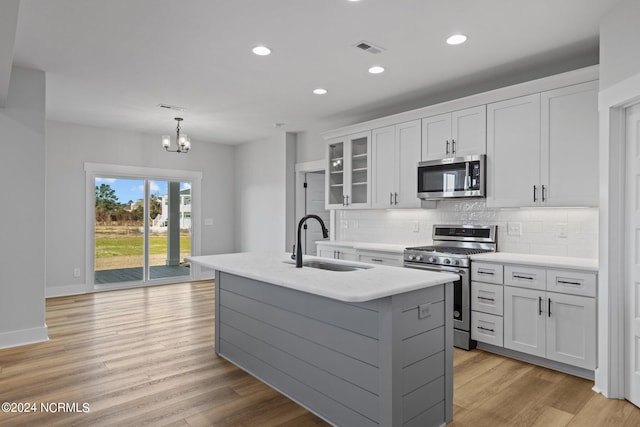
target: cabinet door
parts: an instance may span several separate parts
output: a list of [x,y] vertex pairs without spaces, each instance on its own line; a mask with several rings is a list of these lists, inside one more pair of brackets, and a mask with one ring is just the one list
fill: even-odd
[[326,187],[326,209],[341,209],[345,207],[346,178],[348,178],[345,172],[345,164],[347,161],[345,154],[347,147],[346,138],[335,138],[330,140],[327,146],[327,172],[325,177]]
[[335,258],[337,253],[335,247],[328,246],[322,245],[323,246],[318,245],[317,248],[317,253],[319,257],[328,258]]
[[421,154],[422,160],[431,160],[449,157],[453,157],[451,149],[451,113],[447,113],[441,115],[429,117],[422,119]]
[[540,190],[540,94],[535,94],[486,105],[487,107],[487,206],[494,207],[513,207],[534,206],[539,204]]
[[370,177],[371,169],[371,159],[370,155],[371,149],[371,132],[368,131],[353,135],[350,135],[347,141],[347,146],[346,155],[348,158],[345,171],[348,175],[346,182],[347,190],[345,194],[346,200],[346,207],[358,209],[370,207],[371,193]]
[[452,127],[451,134],[451,147],[454,157],[482,154],[486,154],[486,105],[481,106],[475,107],[453,112],[451,115],[451,123]]
[[394,197],[394,207],[399,208],[420,208],[420,200],[417,196],[417,164],[419,163],[421,154],[421,124],[420,119],[395,126],[396,134],[396,178],[395,176],[396,187]]
[[396,157],[396,126],[391,126],[374,130],[372,134],[372,208],[389,208],[394,207],[394,201],[396,198],[395,178],[398,161]]
[[545,357],[545,319],[546,311],[544,307],[545,297],[545,292],[533,290],[516,288],[504,286],[504,347],[514,350],[542,357]]
[[599,202],[598,190],[599,185],[598,162],[598,81],[594,81],[541,93],[541,148],[542,184],[541,202],[547,206],[598,206]]
[[546,358],[590,370],[595,369],[596,351],[596,322],[595,299],[587,297],[559,294],[548,292],[547,297],[547,309]]

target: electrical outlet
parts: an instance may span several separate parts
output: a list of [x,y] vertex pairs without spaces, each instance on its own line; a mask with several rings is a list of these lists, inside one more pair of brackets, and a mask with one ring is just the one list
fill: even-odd
[[214,224],[214,220],[211,218],[205,218],[204,223],[205,226],[212,226]]
[[518,222],[509,222],[507,227],[508,231],[508,235],[518,236],[522,235],[522,224]]
[[414,233],[418,233],[420,230],[420,225],[419,221],[414,221],[413,224],[413,231]]
[[557,226],[557,237],[560,238],[568,238],[568,224],[566,223],[559,223]]
[[418,306],[418,317],[419,319],[426,318],[431,316],[430,311],[430,309],[431,303],[426,303]]
[[80,277],[81,275],[81,269],[79,268],[74,268],[73,272],[73,276],[76,278]]

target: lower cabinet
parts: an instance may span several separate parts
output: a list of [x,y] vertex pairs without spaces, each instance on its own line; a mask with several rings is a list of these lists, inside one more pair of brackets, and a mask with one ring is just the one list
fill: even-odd
[[591,370],[596,369],[596,317],[595,298],[504,286],[504,347],[510,349]]
[[356,249],[340,246],[327,245],[323,245],[317,244],[317,252],[318,256],[326,258],[338,259],[352,261],[357,261]]

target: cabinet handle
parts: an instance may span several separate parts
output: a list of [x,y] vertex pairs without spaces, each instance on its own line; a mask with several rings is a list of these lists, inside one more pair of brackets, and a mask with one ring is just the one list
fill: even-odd
[[394,193],[390,192],[390,205],[393,205],[393,194]]
[[398,203],[398,194],[397,192],[395,193],[394,194],[395,205],[399,204]]
[[576,286],[580,286],[583,284],[579,282],[566,281],[564,280],[558,280],[557,283],[559,284],[572,285]]
[[371,261],[373,262],[377,262],[382,263],[383,261],[382,259],[378,259],[372,258]]
[[448,140],[446,140],[446,153],[447,155],[450,154],[449,151],[449,144],[450,144]]
[[342,206],[345,206],[345,197],[343,194],[343,199]]
[[552,302],[550,298],[548,300],[548,317],[551,317],[551,306]]
[[491,298],[484,297],[480,296],[476,297],[481,300],[495,302],[495,299]]
[[535,278],[528,276],[524,276],[516,274],[513,274],[513,278],[529,280],[533,280]]
[[346,204],[348,207],[349,203],[349,197],[347,194],[346,199]]
[[542,297],[539,297],[539,315],[542,315]]
[[481,326],[477,326],[477,329],[490,332],[495,333],[495,330],[494,329],[486,328]]
[[534,203],[537,202],[537,187],[535,184],[533,187],[533,201]]
[[545,185],[542,185],[541,188],[541,201],[544,202],[545,202]]
[[489,275],[494,275],[496,274],[492,271],[477,270],[478,274]]
[[455,145],[456,143],[454,139],[452,139],[452,153],[455,154],[456,150]]

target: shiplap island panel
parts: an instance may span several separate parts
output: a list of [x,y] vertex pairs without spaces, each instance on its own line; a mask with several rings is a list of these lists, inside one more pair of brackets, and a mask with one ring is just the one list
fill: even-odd
[[356,426],[440,426],[452,419],[453,378],[453,344],[452,281],[457,279],[456,275],[360,264],[369,268],[343,272],[329,271],[306,267],[298,269],[288,262],[288,254],[267,254],[246,253],[193,257],[190,261],[216,270],[216,324],[215,349],[217,353],[334,425]]

